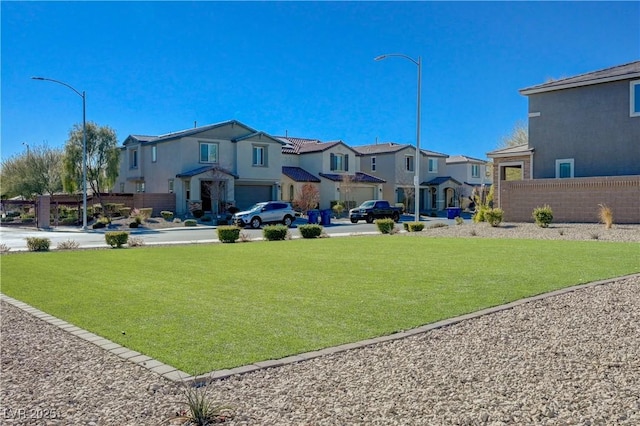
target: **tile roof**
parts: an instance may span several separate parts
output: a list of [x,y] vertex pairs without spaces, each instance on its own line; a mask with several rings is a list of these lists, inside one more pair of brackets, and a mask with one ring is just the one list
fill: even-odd
[[210,171],[218,171],[231,176],[237,179],[239,176],[230,171],[220,167],[216,166],[203,166],[176,175],[177,179],[178,178],[192,177]]
[[413,148],[413,146],[408,144],[400,144],[391,142],[377,144],[356,146],[353,147],[354,150],[363,155],[372,154],[393,153],[404,149],[408,147]]
[[444,176],[440,177],[437,177],[427,182],[424,182],[420,184],[423,185],[428,185],[432,186],[439,185],[448,181],[451,181],[459,185],[461,185],[461,183],[455,179],[450,176]]
[[[384,183],[387,181],[368,174],[360,172],[357,172],[353,175],[349,175],[352,182],[363,183]],[[335,182],[339,182],[343,181],[343,174],[333,174],[319,173],[320,176]]]
[[296,182],[322,182],[319,178],[303,169],[299,167],[283,166],[282,171],[283,174]]
[[534,148],[529,148],[528,144],[520,144],[522,145],[517,145],[499,149],[492,151],[488,152],[487,155],[489,157],[499,157],[508,156],[523,155],[527,155],[534,151]]
[[527,95],[544,92],[596,84],[640,77],[640,61],[636,61],[629,63],[620,65],[567,78],[551,81],[541,84],[522,89],[519,92],[524,95]]

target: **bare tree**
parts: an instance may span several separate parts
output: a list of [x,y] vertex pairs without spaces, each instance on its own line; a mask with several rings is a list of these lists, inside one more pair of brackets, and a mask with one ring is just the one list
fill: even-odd
[[503,136],[501,140],[498,145],[498,148],[506,148],[514,146],[523,145],[528,144],[528,127],[525,121],[519,120],[515,124],[510,134]]
[[354,180],[352,175],[347,174],[341,174],[341,180],[339,186],[340,192],[340,196],[342,203],[347,209],[355,207],[355,201],[353,197]]
[[315,184],[309,183],[305,183],[298,192],[293,202],[294,206],[299,209],[303,212],[313,209],[317,208],[318,204],[320,200],[320,195],[319,190]]

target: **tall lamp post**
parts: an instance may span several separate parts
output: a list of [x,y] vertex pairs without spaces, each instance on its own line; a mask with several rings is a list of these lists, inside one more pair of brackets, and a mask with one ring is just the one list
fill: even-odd
[[380,61],[390,57],[400,57],[408,60],[417,65],[417,107],[416,130],[416,160],[414,170],[415,170],[414,181],[415,203],[415,220],[417,223],[420,219],[420,164],[421,157],[420,144],[420,128],[421,106],[421,72],[422,64],[420,55],[416,60],[409,56],[399,53],[393,53],[381,55],[375,58],[375,61]]
[[32,77],[32,79],[37,80],[48,81],[62,85],[70,89],[82,98],[83,118],[83,141],[82,164],[82,181],[83,203],[83,230],[87,230],[87,154],[86,131],[86,95],[85,91],[80,92],[70,85],[64,82],[53,79],[42,77]]

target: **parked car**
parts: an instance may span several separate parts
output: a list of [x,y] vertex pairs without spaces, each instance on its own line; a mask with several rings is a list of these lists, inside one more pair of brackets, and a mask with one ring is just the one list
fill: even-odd
[[391,206],[389,202],[384,200],[370,200],[364,202],[359,206],[349,211],[349,215],[351,223],[356,223],[360,220],[364,219],[368,223],[372,223],[375,219],[384,218],[392,218],[396,223],[399,222],[400,216],[402,212],[401,208],[397,207]]
[[233,223],[241,227],[250,226],[255,229],[259,228],[262,224],[269,223],[281,223],[290,227],[297,216],[290,203],[279,201],[269,201],[267,202],[261,202],[256,204],[247,210],[238,212],[233,215]]

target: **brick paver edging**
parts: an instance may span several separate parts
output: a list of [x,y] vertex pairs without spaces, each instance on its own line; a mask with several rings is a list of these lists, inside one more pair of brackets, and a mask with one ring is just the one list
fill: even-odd
[[626,278],[640,277],[640,273],[582,284],[549,292],[452,318],[443,320],[389,335],[290,356],[281,359],[262,361],[251,364],[230,369],[219,370],[196,376],[192,376],[169,365],[160,362],[148,356],[132,350],[45,313],[25,303],[0,293],[0,299],[48,323],[58,327],[119,357],[139,365],[171,381],[176,382],[198,384],[264,369],[305,361],[322,356],[365,347],[372,345],[404,338],[459,323],[459,322],[503,311],[532,302],[572,292],[578,290],[603,285]]

